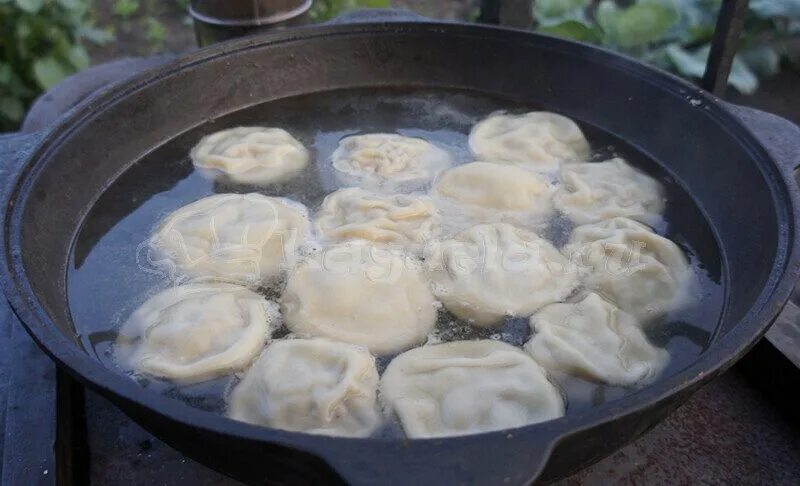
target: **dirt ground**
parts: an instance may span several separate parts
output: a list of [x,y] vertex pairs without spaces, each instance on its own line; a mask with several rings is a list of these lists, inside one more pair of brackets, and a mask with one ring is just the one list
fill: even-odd
[[[114,14],[115,0],[95,0],[94,16],[97,25],[112,30],[116,39],[101,47],[91,47],[90,52],[93,64],[98,64],[122,57],[138,57],[164,53],[180,53],[195,47],[195,39],[191,20],[178,0],[141,0],[138,11],[126,19]],[[785,70],[777,76],[764,80],[758,92],[751,96],[743,96],[730,89],[728,99],[734,102],[752,106],[781,115],[800,124],[800,72]],[[392,0],[391,7],[408,9],[428,17],[455,20],[469,20],[476,15],[480,0]],[[159,24],[163,29],[159,36]]]

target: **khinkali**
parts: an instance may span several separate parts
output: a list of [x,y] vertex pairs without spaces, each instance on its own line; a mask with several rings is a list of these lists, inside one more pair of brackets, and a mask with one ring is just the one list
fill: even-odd
[[452,158],[446,151],[422,139],[386,133],[376,133],[346,137],[341,140],[338,147],[332,155],[332,164],[345,182],[376,190],[394,192],[401,188],[408,190],[418,188],[428,183],[439,172],[452,164]]
[[553,212],[552,197],[555,189],[546,178],[535,172],[511,165],[497,164],[486,162],[473,162],[456,167],[441,174],[434,186],[435,193],[460,206],[461,210],[469,212],[469,217],[480,222],[488,222],[507,219],[511,221],[523,220],[540,221],[545,219]]
[[203,173],[212,178],[223,177],[237,183],[250,184],[268,184],[286,181],[295,175],[308,164],[310,157],[308,150],[290,134],[283,129],[258,127],[236,127],[204,136],[189,154],[194,164]]
[[437,316],[436,302],[418,263],[400,254],[359,242],[352,242],[332,246],[298,264],[291,273],[282,296],[282,310],[288,328],[297,335],[324,337],[363,346],[378,355],[392,354],[422,342],[434,326]]
[[490,340],[458,341],[420,347],[397,356],[388,366],[381,379],[380,392],[387,409],[397,415],[408,437],[413,438],[426,438],[462,435],[513,428],[558,418],[564,414],[564,401],[558,389],[549,382],[544,370],[524,352],[508,344]]
[[479,160],[524,163],[538,170],[549,171],[557,168],[560,162],[585,160],[589,155],[590,147],[580,128],[569,118],[551,112],[532,112],[520,115],[495,114],[483,120],[474,126],[469,136],[469,147]]
[[655,379],[666,366],[669,356],[667,352],[650,344],[642,331],[636,318],[618,308],[595,293],[589,293],[582,300],[572,303],[558,303],[547,305],[530,318],[530,326],[535,333],[525,346],[525,350],[541,365],[547,369],[580,376],[596,381],[619,386],[642,385]]
[[692,289],[693,277],[685,256],[680,248],[670,240],[654,233],[649,227],[627,218],[618,217],[598,223],[579,226],[574,229],[563,252],[584,275],[585,284],[613,302],[620,308],[643,321],[659,316],[683,304]]
[[547,241],[528,231],[503,223],[494,223],[475,226],[451,239],[426,247],[425,263],[435,294],[450,312],[479,326],[488,326],[500,324],[505,316],[528,316],[544,305],[563,300],[578,286],[578,274],[565,257]]
[[560,167],[561,186],[554,196],[555,206],[577,225],[597,222],[619,216],[627,217],[649,223],[655,223],[663,211],[665,202],[662,188],[659,182],[632,167],[619,157],[604,162],[565,164]]
[[229,397],[227,415],[233,419],[259,425],[288,430],[327,435],[362,437],[368,436],[382,420],[376,399],[378,376],[374,359],[370,353],[358,346],[321,339],[290,339],[272,342],[248,371]]
[[180,208],[166,217],[158,227],[150,241],[151,245],[166,256],[166,260],[180,273],[194,279],[214,279],[249,285],[257,285],[274,279],[282,274],[283,270],[294,262],[296,248],[307,240],[310,230],[310,224],[306,209],[298,203],[254,193],[246,194],[220,194],[207,197]]
[[280,317],[277,305],[244,287],[221,283],[192,284],[169,288],[155,295],[139,307],[121,327],[114,347],[115,358],[125,368],[159,377],[191,382],[197,382],[236,372],[247,366],[261,351],[272,332],[278,325]]
[[326,197],[316,218],[316,226],[320,234],[333,241],[364,240],[380,245],[393,245],[412,249],[423,245],[433,237],[439,225],[439,215],[430,197],[414,194],[405,194],[385,195],[374,193],[358,188],[345,188],[330,194]]

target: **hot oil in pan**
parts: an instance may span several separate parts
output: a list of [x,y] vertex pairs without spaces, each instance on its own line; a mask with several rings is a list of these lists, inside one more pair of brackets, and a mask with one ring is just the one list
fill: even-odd
[[[70,307],[75,325],[87,351],[115,370],[111,348],[118,328],[145,299],[172,284],[162,271],[147,263],[146,240],[161,218],[180,207],[210,194],[232,192],[255,192],[294,199],[306,205],[314,214],[325,195],[341,187],[328,160],[341,138],[349,135],[374,132],[394,132],[404,135],[422,137],[450,151],[458,163],[471,162],[467,146],[467,133],[476,122],[495,111],[526,112],[537,108],[466,92],[432,91],[357,90],[317,94],[268,103],[215,120],[179,136],[145,156],[115,181],[97,202],[87,217],[74,247],[68,281]],[[594,160],[603,160],[617,154],[662,182],[669,197],[663,225],[656,230],[681,246],[689,258],[701,284],[693,303],[672,313],[646,330],[652,342],[670,351],[670,364],[660,378],[668,377],[688,365],[708,347],[714,336],[723,304],[722,271],[716,243],[704,217],[689,196],[649,158],[596,127],[581,126],[595,151]],[[315,161],[301,175],[284,184],[259,188],[212,183],[194,171],[187,154],[203,135],[238,125],[278,126],[289,131],[309,148]],[[499,328],[477,329],[442,311],[431,341],[486,338],[498,339],[520,347],[530,336],[526,317],[509,319]],[[162,380],[138,376],[139,383],[207,410],[223,411],[224,394],[236,378],[230,377],[190,386],[180,386]],[[574,377],[561,381],[571,411],[596,406],[636,391],[631,389],[594,384]],[[545,234],[557,247],[564,243],[571,227],[565,220],[556,220]],[[390,357],[377,360],[381,372],[392,358]],[[398,434],[396,428],[387,427],[381,434]],[[286,328],[277,331],[275,338],[287,334]]]

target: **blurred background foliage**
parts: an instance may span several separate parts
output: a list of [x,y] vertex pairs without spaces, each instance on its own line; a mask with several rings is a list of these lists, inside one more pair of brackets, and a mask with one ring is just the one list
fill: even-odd
[[[188,0],[0,0],[0,131],[15,130],[37,96],[67,76],[94,63],[106,62],[119,57],[152,55],[164,52],[181,52],[195,45],[191,19],[187,14]],[[534,0],[532,4],[532,30],[599,45],[622,52],[689,78],[697,78],[702,75],[721,0]],[[800,0],[751,0],[739,51],[729,83],[742,93],[751,93],[759,87],[759,81],[787,68],[800,68]],[[399,7],[414,10],[423,15],[459,20],[475,20],[480,0],[315,0],[309,15],[313,22],[324,21],[346,11],[361,8]]]
[[89,12],[89,0],[0,0],[0,131],[14,128],[22,119],[30,103],[44,90],[48,89],[70,74],[89,66],[90,58],[86,47],[87,43],[102,44],[110,41],[111,37],[108,33],[93,26]]
[[363,8],[388,8],[390,5],[389,0],[315,0],[309,12],[310,19],[314,22],[319,22],[327,20],[347,11]]
[[[597,2],[590,0],[536,0],[533,11],[537,31],[599,45],[626,53],[689,78],[700,78],[703,73],[717,16],[722,0],[640,0],[633,3],[604,0]],[[800,65],[797,48],[792,49],[791,42],[800,36],[800,0],[751,0],[737,57],[736,56],[728,83],[744,94],[751,94],[759,87],[759,78],[772,76],[780,70],[783,63]]]

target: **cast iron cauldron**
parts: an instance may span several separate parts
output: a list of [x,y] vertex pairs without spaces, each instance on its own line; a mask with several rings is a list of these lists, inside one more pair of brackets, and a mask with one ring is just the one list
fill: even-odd
[[[4,210],[2,217],[2,287],[13,308],[37,343],[70,374],[113,401],[136,421],[174,447],[221,472],[249,482],[346,481],[356,483],[522,483],[560,478],[605,456],[656,424],[703,384],[729,367],[753,345],[780,312],[800,272],[797,224],[800,196],[793,174],[800,161],[800,128],[772,115],[727,105],[675,77],[598,48],[520,31],[473,25],[396,21],[316,26],[229,42],[192,53],[114,87],[73,110],[46,133],[0,137]],[[603,128],[652,156],[695,199],[715,234],[724,269],[725,306],[716,338],[708,349],[685,369],[629,396],[546,423],[504,431],[443,439],[422,440],[329,438],[255,427],[193,408],[144,389],[117,372],[106,368],[82,349],[70,318],[65,283],[71,247],[85,215],[110,183],[145,154],[191,127],[247,107],[295,95],[354,87],[414,87],[463,89],[536,104]]]

